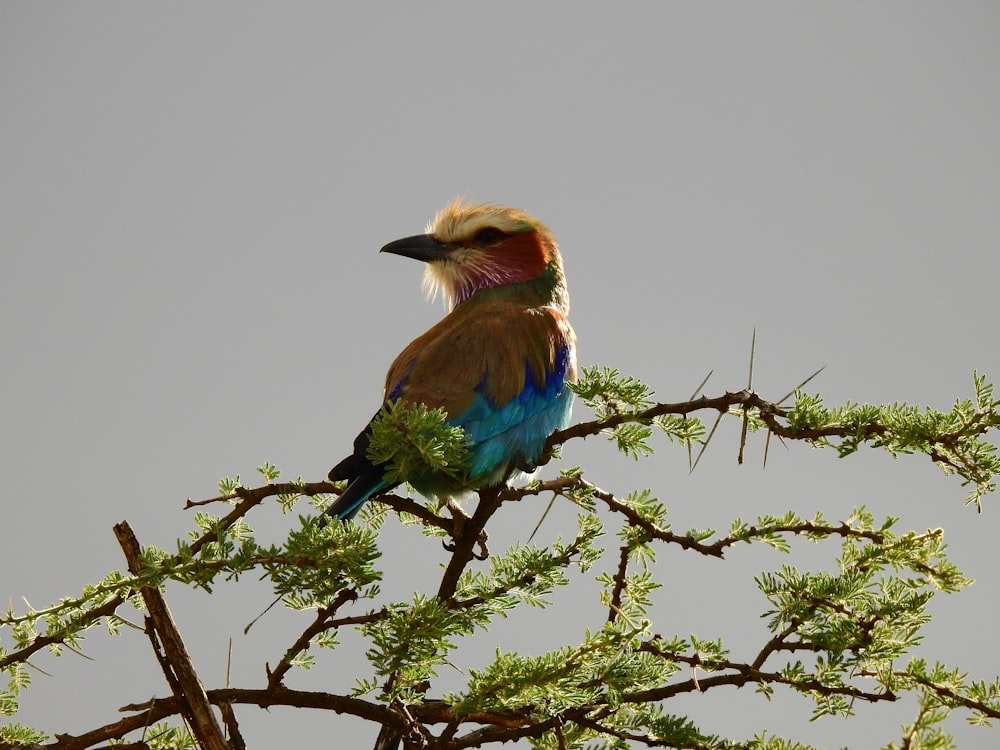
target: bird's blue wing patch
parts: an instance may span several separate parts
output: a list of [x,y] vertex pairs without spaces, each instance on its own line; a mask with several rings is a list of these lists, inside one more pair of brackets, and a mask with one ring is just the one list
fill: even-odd
[[569,347],[565,344],[557,350],[553,371],[547,373],[543,383],[539,384],[529,367],[526,372],[525,386],[519,395],[505,404],[497,405],[479,388],[473,402],[465,412],[449,420],[453,424],[462,426],[472,439],[472,458],[469,474],[471,478],[505,474],[512,465],[518,463],[532,464],[539,458],[548,436],[569,423],[573,394],[566,384],[570,355]]

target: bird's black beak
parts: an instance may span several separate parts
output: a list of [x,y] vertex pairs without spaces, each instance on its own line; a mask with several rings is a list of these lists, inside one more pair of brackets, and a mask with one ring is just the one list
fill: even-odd
[[451,246],[438,240],[429,234],[421,234],[396,240],[382,247],[380,252],[387,252],[427,262],[444,259],[450,254]]

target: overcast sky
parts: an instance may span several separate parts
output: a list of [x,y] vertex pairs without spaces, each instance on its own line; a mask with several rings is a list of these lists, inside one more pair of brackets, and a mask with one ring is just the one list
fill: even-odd
[[[5,3],[0,7],[0,467],[5,483],[0,531],[0,600],[43,606],[124,565],[110,526],[128,518],[142,542],[168,548],[193,525],[183,500],[212,496],[219,476],[238,474],[257,484],[254,467],[268,459],[291,477],[322,479],[377,407],[385,369],[400,349],[443,314],[421,297],[419,264],[376,252],[385,242],[418,232],[455,195],[521,206],[553,228],[566,262],[582,364],[608,364],[650,382],[662,400],[685,400],[710,369],[708,396],[744,387],[752,330],[757,330],[756,389],[778,399],[820,365],[828,368],[810,385],[832,403],[908,401],[944,409],[972,392],[972,370],[1000,378],[996,330],[1000,197],[1000,5],[993,3],[436,3]],[[745,466],[736,466],[737,428],[723,429],[692,477],[684,450],[663,445],[656,457],[635,466],[598,441],[566,447],[566,464],[585,463],[591,480],[617,493],[648,486],[668,504],[675,528],[728,527],[730,519],[791,509],[838,519],[863,502],[878,516],[902,515],[899,530],[945,526],[954,561],[978,583],[961,595],[938,598],[922,652],[987,680],[1000,672],[994,629],[1000,571],[997,497],[987,497],[983,515],[962,506],[966,490],[926,460],[870,452],[839,462],[832,452],[774,445],[762,470],[762,436],[752,440]],[[672,551],[661,556],[656,632],[724,638],[737,659],[762,642],[765,604],[752,576],[789,562],[832,568],[838,547],[798,544],[792,559],[767,550],[736,550],[722,563]],[[121,704],[168,693],[143,636],[133,631],[113,640],[94,630],[83,649],[94,660],[43,655],[17,721],[52,731],[78,732],[112,720]],[[233,685],[257,686],[310,617],[276,610],[245,638],[240,631],[269,601],[266,590],[248,581],[211,597],[169,585],[166,592],[206,684],[223,684],[227,639],[234,638]],[[913,704],[859,708],[857,719],[806,723],[810,704],[782,693],[770,705],[748,690],[721,689],[671,703],[668,708],[740,739],[769,727],[818,745],[881,746],[914,716]],[[372,726],[330,713],[245,708],[238,713],[252,747],[279,747],[293,731],[301,747],[336,737],[370,747]],[[390,519],[383,530],[386,597],[404,599],[435,586],[444,552],[429,545],[402,553],[412,535]],[[534,610],[521,622],[500,624],[487,645],[534,654],[580,638]],[[365,660],[342,648],[288,681],[291,686],[345,692]],[[524,542],[540,510],[526,503],[504,515],[491,538]],[[265,539],[279,539],[295,520],[268,508],[249,519]],[[543,541],[575,532],[574,511],[563,507],[546,524]],[[951,722],[966,748],[994,746],[995,735]],[[559,599],[585,624],[594,602],[569,591]]]

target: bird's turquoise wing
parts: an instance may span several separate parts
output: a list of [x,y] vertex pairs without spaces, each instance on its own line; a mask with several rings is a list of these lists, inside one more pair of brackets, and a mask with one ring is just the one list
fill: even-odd
[[567,425],[574,396],[566,384],[576,380],[575,340],[565,316],[550,308],[528,308],[495,300],[487,304],[466,303],[406,349],[391,367],[385,397],[423,403],[433,408],[444,407],[452,424],[463,426],[471,439],[472,462],[468,474],[470,486],[485,486],[502,480],[512,466],[535,464],[550,433]]
[[487,477],[497,480],[512,466],[534,464],[540,456],[549,435],[568,424],[574,395],[567,385],[567,381],[572,372],[572,349],[566,342],[557,348],[552,368],[539,377],[525,364],[524,388],[517,396],[502,404],[496,402],[488,391],[484,377],[469,408],[448,421],[464,428],[472,442],[472,461],[469,472],[471,478]]

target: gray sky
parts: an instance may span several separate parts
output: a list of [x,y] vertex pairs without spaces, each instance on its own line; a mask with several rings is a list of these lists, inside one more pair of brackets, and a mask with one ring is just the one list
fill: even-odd
[[[443,314],[420,297],[418,264],[376,252],[387,241],[419,232],[440,206],[457,194],[524,207],[554,229],[566,262],[582,364],[610,364],[649,382],[662,400],[684,400],[711,368],[708,396],[744,387],[752,329],[757,326],[756,388],[778,399],[821,364],[828,368],[812,385],[830,402],[903,400],[945,408],[971,393],[973,368],[1000,378],[1000,357],[993,334],[1000,226],[1000,6],[994,3],[712,4],[149,4],[8,2],[0,10],[0,399],[0,467],[6,482],[0,548],[0,598],[42,606],[124,565],[110,526],[127,517],[143,543],[168,547],[193,524],[182,500],[212,496],[219,476],[238,474],[256,484],[255,466],[268,459],[293,478],[322,479],[378,405],[383,372],[398,351]],[[726,527],[731,519],[790,509],[841,519],[855,504],[902,517],[899,530],[945,526],[953,558],[978,584],[958,596],[938,597],[923,651],[984,680],[1000,672],[992,631],[1000,566],[995,496],[980,515],[961,505],[966,491],[926,460],[868,453],[843,461],[801,445],[774,447],[761,471],[762,437],[753,441],[747,465],[736,467],[736,424],[721,432],[693,477],[675,446],[636,466],[595,439],[566,449],[566,464],[586,463],[590,479],[617,493],[648,486],[669,505],[675,528]],[[664,552],[656,631],[724,638],[739,658],[762,641],[764,602],[751,577],[788,562],[831,567],[838,548],[797,543],[791,558],[764,550],[735,550],[727,563]],[[86,659],[42,655],[19,722],[76,733],[113,719],[118,705],[168,692],[141,633],[110,639],[95,630],[85,643]],[[272,612],[244,639],[241,628],[269,602],[266,590],[249,580],[211,597],[169,586],[167,595],[207,684],[223,684],[227,639],[234,638],[233,684],[256,686],[309,619],[308,613]],[[810,704],[782,693],[769,705],[749,691],[719,689],[668,706],[739,738],[770,727],[821,746],[877,746],[895,738],[914,705],[860,707],[856,719],[805,723]],[[275,747],[292,732],[302,746],[334,736],[370,745],[370,726],[327,713],[243,708],[238,714],[253,747]],[[497,626],[481,653],[469,646],[467,665],[486,661],[495,644],[532,654],[579,638],[594,603],[586,583],[557,595],[576,630],[558,632],[546,611]],[[391,520],[383,531],[386,596],[409,599],[415,587],[435,585],[444,553],[398,549],[414,538]],[[344,648],[288,680],[295,687],[347,691],[364,659]],[[541,507],[523,503],[502,517],[491,539],[525,541]],[[268,509],[249,519],[264,539],[280,539],[294,519]],[[543,540],[575,532],[572,509],[560,508],[543,529]],[[997,738],[955,719],[962,747],[992,747]],[[442,676],[442,690],[463,683],[454,672]]]

